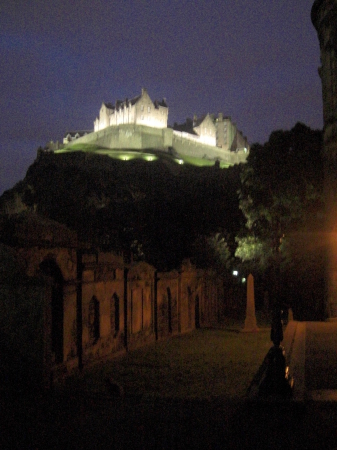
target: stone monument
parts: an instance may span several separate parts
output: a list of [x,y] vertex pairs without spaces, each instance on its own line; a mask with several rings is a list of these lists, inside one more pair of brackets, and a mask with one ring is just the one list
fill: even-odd
[[247,299],[246,312],[245,325],[242,331],[245,332],[253,332],[258,331],[258,329],[256,319],[255,308],[254,285],[254,278],[252,274],[249,274],[247,282]]

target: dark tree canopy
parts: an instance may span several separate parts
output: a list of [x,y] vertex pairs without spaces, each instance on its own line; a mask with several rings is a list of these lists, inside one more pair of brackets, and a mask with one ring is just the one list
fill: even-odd
[[[313,130],[298,122],[291,131],[276,131],[271,134],[268,142],[263,145],[253,144],[248,160],[241,173],[240,207],[246,219],[246,227],[237,238],[238,247],[235,254],[257,271],[263,272],[278,293],[273,295],[284,295],[289,296],[296,295],[298,300],[304,293],[303,284],[312,285],[311,280],[316,279],[316,291],[319,283],[322,287],[322,256],[316,248],[314,256],[309,251],[309,240],[322,229],[324,205],[323,196],[322,131]],[[295,278],[297,282],[297,292],[285,293],[285,287],[290,285]]]

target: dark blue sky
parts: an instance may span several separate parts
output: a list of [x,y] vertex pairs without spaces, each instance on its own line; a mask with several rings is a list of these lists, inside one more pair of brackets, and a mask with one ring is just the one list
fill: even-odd
[[274,129],[290,129],[298,120],[314,128],[322,128],[321,84],[317,71],[319,64],[319,45],[315,30],[310,22],[310,12],[313,0],[158,0],[11,0],[0,0],[0,99],[0,194],[23,178],[28,167],[35,160],[37,147],[51,140],[60,140],[67,130],[90,129],[102,103],[139,95],[141,87],[146,87],[152,99],[166,97],[169,108],[169,123],[179,122],[190,116],[221,112],[232,117],[250,142],[265,142]]

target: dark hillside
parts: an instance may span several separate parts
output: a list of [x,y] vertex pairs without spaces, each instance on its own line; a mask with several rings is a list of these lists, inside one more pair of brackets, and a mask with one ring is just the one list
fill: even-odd
[[139,160],[121,161],[105,156],[79,152],[59,154],[47,153],[41,155],[29,168],[25,178],[11,190],[6,192],[0,200],[0,209],[5,210],[5,204],[14,203],[14,198],[19,198],[23,207],[34,210],[41,215],[64,224],[77,232],[80,239],[90,241],[110,249],[133,252],[135,258],[144,258],[160,269],[176,267],[185,258],[191,256],[193,244],[198,236],[211,234],[220,231],[234,238],[242,222],[242,216],[238,206],[238,197],[240,166],[235,166],[228,169],[220,169],[216,167],[197,167],[186,165],[179,165],[172,161],[163,158],[150,162]]

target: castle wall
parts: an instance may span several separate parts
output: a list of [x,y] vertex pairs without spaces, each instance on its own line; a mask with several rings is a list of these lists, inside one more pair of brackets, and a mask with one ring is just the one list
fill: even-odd
[[236,128],[233,124],[230,119],[223,119],[225,120],[221,120],[216,123],[217,129],[217,142],[218,146],[228,150],[229,151],[231,150],[231,146],[233,142],[235,136]]
[[99,131],[110,126],[116,126],[130,124],[147,126],[155,128],[167,128],[168,112],[168,107],[157,104],[154,104],[145,89],[142,89],[141,97],[131,100],[126,100],[122,102],[116,102],[116,106],[102,104],[99,114],[99,116],[94,122],[94,132]]
[[[245,162],[248,154],[241,150],[236,152],[228,150],[228,144],[222,148],[211,145],[205,144],[199,136],[184,132],[173,130],[169,128],[155,128],[146,126],[134,125],[119,125],[118,127],[112,126],[103,129],[99,131],[82,136],[66,146],[70,151],[74,144],[77,148],[81,144],[90,144],[99,147],[114,150],[143,150],[154,149],[167,151],[169,147],[173,148],[178,155],[208,160],[220,160],[231,165]],[[232,127],[229,126],[226,133],[232,144],[233,139],[232,134]],[[215,136],[211,136],[212,140],[215,140]]]
[[194,127],[194,131],[199,135],[200,142],[215,147],[217,143],[216,142],[216,128],[212,120],[209,115],[207,115],[204,120],[200,123],[200,125]]
[[116,126],[126,124],[134,124],[135,122],[135,105],[129,105],[129,106],[122,108],[119,109],[112,112],[111,113],[109,117],[109,125],[107,126]]
[[117,127],[112,126],[96,132],[94,132],[79,138],[71,144],[65,147],[71,149],[71,145],[86,144],[96,145],[99,147],[110,149],[129,149],[140,150],[152,148],[155,149],[164,149],[172,145],[172,130],[167,128],[154,128],[145,126],[133,125],[121,125]]
[[202,159],[209,160],[214,160],[214,161],[218,159],[227,163],[230,165],[235,164],[242,163],[246,161],[247,155],[244,151],[235,152],[231,152],[225,149],[220,148],[211,146],[198,142],[197,139],[187,139],[184,135],[188,133],[183,133],[174,131],[173,134],[172,146],[179,155]]
[[111,109],[110,109],[103,103],[100,110],[99,115],[99,117],[95,119],[94,126],[94,131],[98,131],[107,127],[110,125],[110,115],[112,111]]
[[167,128],[168,108],[160,106],[157,109],[148,94],[146,90],[143,90],[140,99],[136,102],[135,107],[135,124],[139,125],[143,125],[155,128]]

